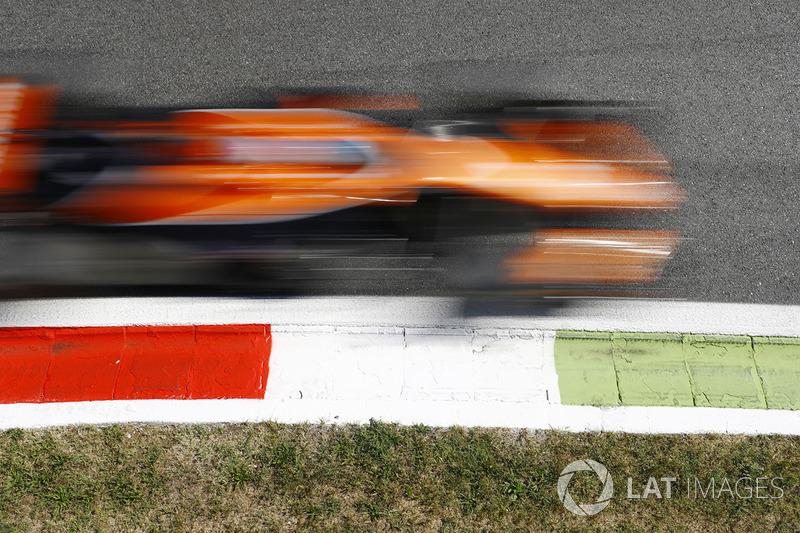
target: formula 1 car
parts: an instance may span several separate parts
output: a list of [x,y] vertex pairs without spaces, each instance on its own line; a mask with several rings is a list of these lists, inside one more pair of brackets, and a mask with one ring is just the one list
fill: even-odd
[[[355,95],[297,95],[278,99],[277,108],[175,110],[157,118],[97,117],[59,118],[56,104],[57,88],[10,78],[0,81],[0,207],[6,228],[0,283],[31,284],[48,278],[52,283],[104,284],[217,283],[233,264],[237,282],[282,290],[302,290],[318,281],[345,280],[353,288],[403,275],[407,286],[459,289],[491,286],[519,290],[534,287],[630,286],[653,281],[678,246],[679,235],[673,231],[558,227],[564,216],[598,217],[677,208],[687,196],[668,175],[669,164],[632,126],[615,122],[576,119],[555,113],[529,112],[478,113],[402,127],[369,117],[368,111],[393,106],[416,107],[414,97],[370,97]],[[424,281],[422,271],[436,272]]]

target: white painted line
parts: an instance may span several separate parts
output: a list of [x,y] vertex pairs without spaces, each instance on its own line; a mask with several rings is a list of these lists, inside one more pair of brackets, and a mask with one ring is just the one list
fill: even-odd
[[260,323],[277,325],[482,328],[525,329],[542,331],[563,329],[757,335],[800,336],[800,306],[737,304],[643,300],[578,300],[565,307],[545,308],[531,306],[530,313],[520,316],[464,316],[464,301],[455,298],[415,297],[316,297],[277,299],[237,298],[130,298],[60,299],[0,302],[0,327],[35,327],[192,324],[227,324]]
[[532,430],[600,431],[657,434],[688,434],[707,433],[800,435],[800,411],[664,407],[611,407],[605,408],[546,404],[534,405],[524,402],[446,402],[431,400],[396,400],[376,399],[366,403],[361,399],[339,400],[302,399],[298,400],[143,400],[41,404],[16,404],[0,406],[0,430],[17,427],[32,428],[67,425],[127,423],[232,423],[273,421],[283,423],[367,423],[371,418],[382,421],[443,427],[449,426],[526,428]]

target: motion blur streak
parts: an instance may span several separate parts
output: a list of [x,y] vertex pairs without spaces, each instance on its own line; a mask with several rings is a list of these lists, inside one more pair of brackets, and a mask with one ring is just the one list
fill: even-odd
[[568,229],[564,230],[545,230],[535,233],[534,245],[513,254],[505,260],[502,266],[507,272],[504,278],[511,283],[644,283],[654,281],[667,261],[676,251],[679,243],[679,233],[669,231]]
[[314,110],[231,110],[178,112],[165,128],[173,127],[185,144],[183,157],[167,166],[142,166],[128,176],[90,186],[59,203],[58,212],[99,224],[146,223],[185,223],[188,216],[195,223],[266,222],[301,218],[400,196],[425,188],[432,177],[440,180],[436,186],[547,208],[591,209],[598,208],[675,208],[684,196],[671,179],[624,164],[592,162],[542,143],[513,140],[493,141],[468,137],[436,139],[338,111]]
[[610,163],[622,163],[657,172],[668,172],[672,168],[655,146],[639,134],[632,125],[606,122],[589,123],[537,120],[501,120],[500,129],[514,137],[557,146],[563,150],[579,155],[581,159],[574,160],[604,161]]
[[17,80],[0,78],[0,194],[11,194],[25,192],[33,185],[30,177],[34,171],[33,162],[43,140],[25,132],[45,127],[48,122],[52,111],[51,104],[55,91],[53,87],[29,87]]
[[[7,228],[2,235],[7,243],[0,281],[30,279],[31,265],[45,262],[61,281],[66,263],[72,271],[103,270],[89,279],[115,279],[105,270],[131,256],[141,265],[170,263],[178,272],[189,263],[244,267],[254,286],[302,291],[311,273],[373,272],[384,278],[398,272],[417,272],[417,284],[432,272],[438,272],[434,286],[464,289],[554,283],[581,284],[597,283],[636,284],[652,282],[678,246],[678,235],[665,231],[539,230],[531,247],[520,240],[544,223],[557,226],[565,215],[590,217],[671,210],[686,200],[686,194],[668,174],[671,168],[659,151],[633,126],[613,121],[565,116],[563,108],[549,116],[546,105],[530,115],[523,107],[454,112],[453,119],[430,121],[419,99],[408,95],[278,95],[278,109],[187,109],[154,111],[146,119],[122,110],[79,110],[71,121],[55,111],[56,89],[8,78],[0,82],[0,195]],[[47,252],[25,256],[38,243],[52,241]],[[50,253],[59,246],[71,248],[64,258]],[[215,283],[221,275],[217,270],[201,283]],[[175,283],[175,275],[165,282],[148,277],[143,283]],[[24,219],[36,216],[36,232]],[[127,266],[124,279],[138,269]],[[407,112],[415,113],[409,128]],[[370,111],[383,112],[379,121]]]
[[413,95],[374,95],[370,96],[360,95],[288,95],[278,97],[278,104],[280,108],[319,108],[349,110],[395,110],[420,109],[421,105],[417,97]]

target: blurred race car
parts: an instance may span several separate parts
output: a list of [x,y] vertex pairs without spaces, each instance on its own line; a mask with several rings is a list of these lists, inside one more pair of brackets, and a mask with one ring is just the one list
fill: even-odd
[[[120,113],[101,119],[86,116],[68,120],[57,117],[56,87],[31,85],[10,77],[0,83],[0,186],[6,229],[5,271],[0,278],[8,283],[30,283],[49,276],[57,283],[207,283],[219,280],[220,268],[237,265],[235,278],[267,287],[301,290],[319,281],[348,279],[352,287],[399,276],[425,287],[424,271],[436,272],[426,283],[438,289],[505,287],[515,290],[540,287],[625,286],[653,281],[680,241],[676,231],[551,227],[565,216],[593,217],[675,209],[687,198],[684,192],[668,175],[668,162],[631,126],[615,122],[581,120],[538,112],[475,113],[450,120],[419,121],[413,129],[379,121],[363,113],[386,107],[416,107],[417,100],[407,96],[305,95],[278,98],[278,108],[176,110],[155,119],[130,119]],[[213,271],[202,279],[185,274],[197,266]],[[162,279],[159,272],[172,269],[179,273]]]

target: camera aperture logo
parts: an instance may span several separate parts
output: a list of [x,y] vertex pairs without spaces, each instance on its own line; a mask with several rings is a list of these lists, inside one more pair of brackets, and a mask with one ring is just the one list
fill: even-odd
[[[688,476],[680,478],[676,475],[663,476],[648,476],[645,483],[642,478],[627,477],[627,489],[626,496],[629,501],[666,500],[682,497],[695,500],[742,499],[782,499],[785,495],[782,476],[764,476],[752,477],[744,474],[734,478],[716,476]],[[590,516],[598,514],[608,506],[614,494],[614,484],[611,476],[604,465],[592,459],[581,459],[571,463],[561,471],[557,486],[558,496],[565,509],[578,516]],[[595,502],[577,503],[568,488],[575,472],[592,471],[604,486]],[[681,488],[685,482],[686,491],[684,496]]]
[[[598,462],[590,459],[581,459],[573,462],[563,469],[558,480],[557,487],[559,499],[567,510],[579,516],[589,516],[597,514],[607,507],[613,495],[614,487],[612,478],[605,466]],[[593,471],[599,478],[603,485],[602,490],[595,503],[576,503],[569,491],[568,486],[574,474],[579,471]]]

